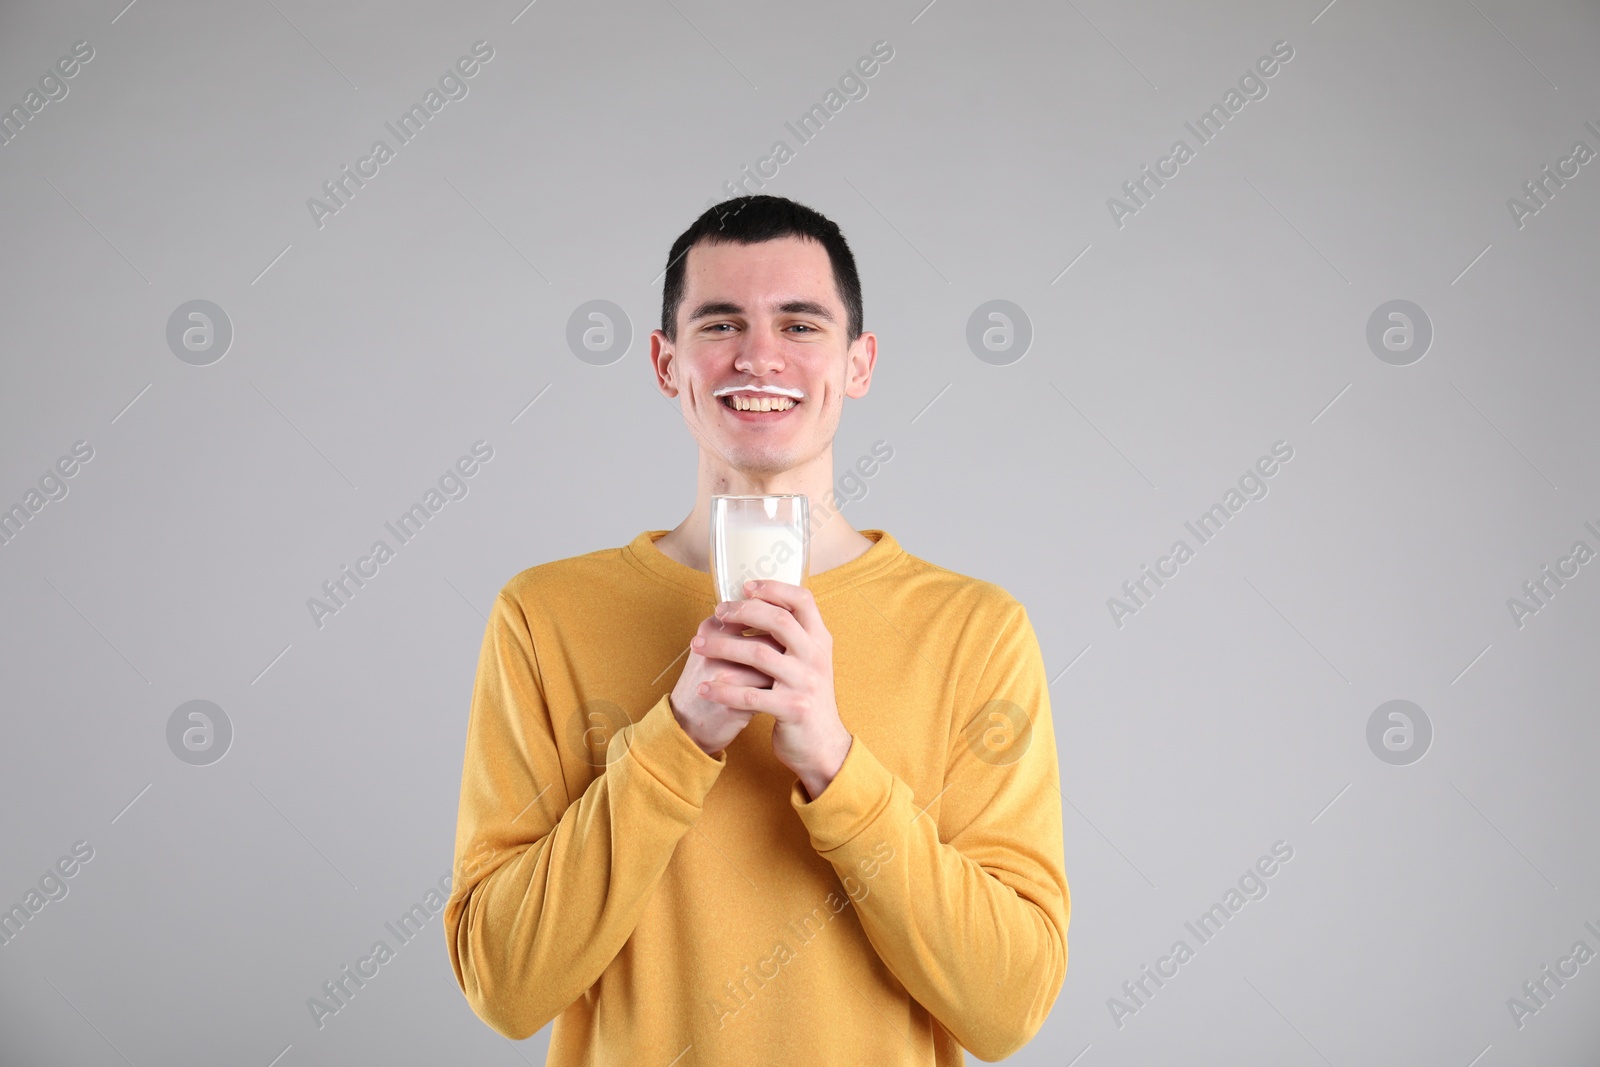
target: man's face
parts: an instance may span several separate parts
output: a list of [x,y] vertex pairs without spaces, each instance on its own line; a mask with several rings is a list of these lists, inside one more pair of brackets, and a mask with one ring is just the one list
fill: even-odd
[[835,285],[829,257],[821,244],[794,236],[753,244],[695,244],[685,256],[685,295],[678,311],[677,342],[668,342],[660,329],[652,333],[652,359],[663,394],[679,397],[683,417],[702,448],[736,470],[754,475],[775,475],[799,466],[828,450],[838,425],[844,398],[866,395],[875,356],[875,338],[867,332],[850,345],[846,312]]

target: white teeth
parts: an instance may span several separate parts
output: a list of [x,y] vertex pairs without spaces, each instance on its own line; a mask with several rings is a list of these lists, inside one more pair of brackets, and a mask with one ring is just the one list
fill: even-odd
[[736,410],[751,411],[782,411],[793,407],[796,402],[792,399],[785,397],[754,397],[735,394],[728,397],[731,404]]

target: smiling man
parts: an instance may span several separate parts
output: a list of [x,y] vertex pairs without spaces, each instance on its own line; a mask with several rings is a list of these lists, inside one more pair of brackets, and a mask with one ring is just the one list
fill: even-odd
[[805,493],[815,504],[832,498],[833,442],[845,401],[868,393],[878,341],[863,329],[861,288],[851,252],[834,223],[787,199],[755,195],[710,208],[672,246],[650,356],[658,389],[677,402],[699,449],[696,502],[675,529],[643,531],[627,545],[528,568],[499,591],[484,637],[470,712],[446,934],[453,971],[473,1010],[499,1033],[521,1040],[554,1020],[547,1065],[960,1064],[963,1048],[988,1061],[1012,1054],[1038,1032],[1064,981],[1069,913],[1056,748],[1042,658],[1025,608],[1002,588],[911,556],[886,530],[854,530],[840,513],[817,507],[810,533],[811,569],[803,585],[753,581],[745,601],[717,604],[708,567],[711,495]]

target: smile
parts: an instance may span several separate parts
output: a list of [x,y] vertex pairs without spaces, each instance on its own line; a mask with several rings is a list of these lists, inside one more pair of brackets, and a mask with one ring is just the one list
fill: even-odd
[[725,407],[731,410],[755,414],[785,412],[802,402],[804,394],[801,390],[769,385],[748,385],[744,386],[724,386],[714,391],[712,395]]
[[796,406],[798,401],[788,397],[774,396],[753,396],[741,394],[730,394],[720,398],[723,405],[739,411],[765,412],[770,411],[785,411]]

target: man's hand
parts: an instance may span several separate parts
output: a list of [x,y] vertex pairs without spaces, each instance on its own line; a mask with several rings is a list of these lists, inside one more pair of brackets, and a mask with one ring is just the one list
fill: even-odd
[[[715,658],[713,653],[705,652],[692,643],[687,661],[669,698],[670,706],[681,727],[698,746],[709,755],[714,755],[727,747],[753,717],[753,711],[733,709],[700,695],[701,684],[718,680],[734,687],[765,687],[771,684],[771,678],[750,666]],[[740,625],[724,625],[714,615],[702,621],[693,640],[697,642],[711,635],[737,635],[744,628]],[[756,641],[762,639],[753,637],[741,640]]]
[[[776,720],[772,736],[774,756],[797,775],[814,801],[838,773],[854,739],[840,721],[834,690],[831,636],[817,611],[812,593],[801,586],[769,580],[746,582],[746,593],[754,599],[720,603],[714,620],[727,624],[708,630],[705,624],[691,643],[692,653],[748,667],[771,679],[771,687],[761,687],[743,680],[710,678],[698,683],[698,695],[734,713],[770,713]],[[763,629],[767,634],[744,637],[744,627]]]

